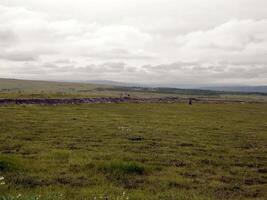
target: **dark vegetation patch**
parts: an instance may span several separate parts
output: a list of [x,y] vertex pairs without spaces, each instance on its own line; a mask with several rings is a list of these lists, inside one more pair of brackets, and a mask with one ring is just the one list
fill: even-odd
[[144,140],[144,137],[139,135],[133,135],[129,137],[128,136],[128,140],[133,141],[140,141]]
[[259,174],[260,173],[262,173],[266,174],[267,172],[267,168],[262,168],[258,169]]
[[81,187],[90,186],[91,184],[91,180],[86,177],[82,176],[73,178],[74,177],[64,176],[62,177],[60,177],[55,180],[58,183],[63,185],[67,185],[73,187]]
[[175,160],[170,160],[169,163],[171,166],[180,167],[185,167],[187,165],[186,161],[182,160],[177,160],[173,159]]
[[186,89],[159,87],[161,88],[153,87],[154,88],[148,87],[122,87],[116,86],[118,87],[102,88],[98,88],[95,90],[100,91],[114,91],[129,92],[137,92],[157,94],[161,93],[162,94],[171,94],[188,95],[192,95],[211,96],[216,96],[224,94],[224,95],[228,94],[229,95],[261,95],[266,96],[267,94],[263,92],[233,92],[215,91],[211,90],[193,89]]
[[20,164],[16,159],[4,156],[0,156],[0,172],[11,172],[19,170],[20,166]]
[[54,183],[53,182],[53,181],[48,179],[48,178],[36,176],[28,174],[21,174],[17,176],[16,177],[11,179],[12,183],[16,185],[18,185],[24,188],[34,188],[38,187],[47,186]]
[[181,147],[191,147],[196,146],[194,144],[190,143],[180,143],[176,146]]
[[214,188],[214,193],[216,198],[219,199],[240,199],[240,194],[243,193],[243,189],[240,186],[236,185],[230,185],[228,186],[219,187],[215,189]]
[[143,175],[147,170],[147,168],[142,164],[135,162],[131,162],[116,160],[112,161],[99,164],[98,169],[103,172],[106,173],[120,175]]

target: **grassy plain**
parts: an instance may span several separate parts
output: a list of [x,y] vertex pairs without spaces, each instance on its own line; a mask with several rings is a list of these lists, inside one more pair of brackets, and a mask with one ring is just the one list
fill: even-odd
[[267,198],[267,104],[195,104],[191,106],[184,104],[138,104],[122,103],[120,104],[101,104],[57,106],[18,106],[14,105],[0,106],[0,199],[20,199],[24,200],[37,199],[49,200],[56,199],[91,199],[170,200],[199,200],[252,199],[263,200]]

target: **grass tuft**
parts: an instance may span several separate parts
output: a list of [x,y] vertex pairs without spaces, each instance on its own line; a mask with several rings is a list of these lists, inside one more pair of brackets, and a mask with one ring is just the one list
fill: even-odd
[[100,164],[99,167],[100,170],[106,173],[118,174],[127,175],[141,175],[145,173],[145,166],[141,164],[136,162],[132,162],[120,161],[114,160],[116,161],[107,162]]

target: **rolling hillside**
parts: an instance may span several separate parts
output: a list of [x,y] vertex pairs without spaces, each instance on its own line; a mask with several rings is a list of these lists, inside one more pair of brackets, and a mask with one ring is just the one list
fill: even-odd
[[0,79],[0,98],[75,98],[98,97],[119,97],[123,95],[134,97],[151,97],[182,96],[192,96],[221,97],[225,96],[233,98],[240,97],[244,98],[246,96],[252,97],[257,96],[261,98],[266,97],[267,93],[251,92],[242,92],[222,91],[218,91],[206,89],[187,89],[156,87],[142,87],[123,85],[121,86],[112,84],[108,82],[105,84],[99,82],[93,83],[62,82],[24,80],[10,79]]

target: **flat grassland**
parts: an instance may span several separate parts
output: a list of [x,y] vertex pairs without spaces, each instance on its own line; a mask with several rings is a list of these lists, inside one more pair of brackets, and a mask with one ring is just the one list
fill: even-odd
[[0,200],[18,199],[27,200],[41,199],[46,200],[85,199],[174,200],[254,199],[263,200],[267,198],[267,104],[195,104],[191,106],[180,103],[169,104],[151,103],[137,104],[131,103],[107,104],[44,106],[16,105],[0,106]]

